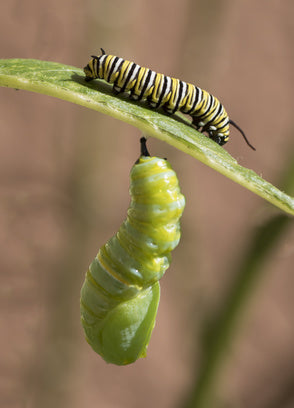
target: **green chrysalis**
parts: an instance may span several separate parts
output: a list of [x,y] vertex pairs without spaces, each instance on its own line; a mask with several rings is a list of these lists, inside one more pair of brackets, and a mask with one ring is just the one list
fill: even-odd
[[159,280],[169,266],[171,258],[170,253],[178,244],[180,237],[180,226],[179,221],[185,205],[185,198],[180,192],[179,184],[176,174],[167,160],[155,157],[150,157],[146,147],[146,139],[141,137],[141,156],[132,168],[130,176],[131,181],[130,188],[131,201],[126,220],[122,224],[119,230],[100,250],[88,269],[84,283],[81,290],[81,319],[87,340],[93,349],[107,362],[119,365],[129,364],[146,355],[147,348],[155,322],[160,295]]

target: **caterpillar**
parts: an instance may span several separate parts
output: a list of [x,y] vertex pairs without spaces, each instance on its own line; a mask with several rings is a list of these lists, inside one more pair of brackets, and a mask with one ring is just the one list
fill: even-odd
[[87,341],[91,346],[106,362],[121,365],[129,364],[146,355],[147,348],[155,322],[160,296],[160,289],[159,280],[169,266],[171,259],[170,252],[178,245],[180,238],[180,225],[179,221],[185,206],[185,199],[180,190],[176,174],[167,160],[150,156],[146,146],[146,139],[141,137],[141,155],[132,168],[130,175],[130,189],[131,201],[126,220],[121,225],[118,232],[102,247],[89,267],[82,287],[80,300],[81,320]]
[[146,100],[151,108],[156,109],[163,108],[166,113],[171,114],[179,111],[192,117],[192,125],[202,132],[206,132],[210,138],[220,145],[224,145],[229,139],[230,129],[230,125],[234,126],[241,134],[250,148],[256,150],[249,142],[243,130],[233,121],[229,118],[225,109],[218,99],[204,90],[196,86],[178,79],[154,72],[150,69],[142,67],[135,63],[113,55],[107,55],[101,47],[101,56],[92,56],[88,64],[84,67],[85,79],[87,82],[97,78],[102,79],[112,84],[114,93],[130,92],[130,99],[137,101]]

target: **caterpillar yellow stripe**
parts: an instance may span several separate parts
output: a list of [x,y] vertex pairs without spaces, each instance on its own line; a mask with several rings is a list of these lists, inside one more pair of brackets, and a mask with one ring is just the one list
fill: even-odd
[[210,138],[220,145],[224,145],[229,139],[230,129],[230,125],[233,125],[242,135],[247,144],[254,150],[256,149],[251,145],[242,129],[233,121],[229,118],[225,109],[218,99],[204,90],[194,85],[185,82],[181,80],[157,73],[148,68],[142,67],[135,63],[116,56],[106,54],[102,48],[102,54],[98,56],[94,56],[84,68],[86,82],[97,78],[102,79],[113,85],[113,89],[115,93],[130,92],[130,98],[137,101],[147,100],[151,108],[156,109],[163,108],[169,115],[179,111],[192,116],[192,125],[202,132],[206,132]]
[[185,199],[180,190],[176,174],[167,160],[155,157],[150,157],[146,147],[146,140],[141,138],[141,156],[132,168],[130,175],[130,189],[131,201],[126,220],[122,224],[118,231],[100,250],[88,269],[81,291],[80,307],[81,311],[81,319],[87,341],[91,346],[106,362],[121,365],[129,364],[146,355],[146,351],[155,322],[160,295],[159,280],[169,266],[171,259],[170,252],[177,246],[180,239],[180,220],[185,204]]

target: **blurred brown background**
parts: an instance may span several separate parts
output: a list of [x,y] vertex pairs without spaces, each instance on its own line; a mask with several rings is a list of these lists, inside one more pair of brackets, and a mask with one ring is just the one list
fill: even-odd
[[[129,201],[128,189],[130,169],[138,155],[139,130],[99,113],[42,95],[2,88],[0,92],[1,103],[0,194],[0,320],[0,406],[9,408],[70,407],[132,408],[137,407],[179,407],[194,379],[192,375],[194,358],[201,360],[201,351],[195,335],[205,318],[220,305],[233,276],[233,266],[247,246],[253,228],[261,223],[270,211],[269,205],[261,199],[188,156],[157,140],[151,140],[148,145],[152,154],[169,158],[178,174],[187,203],[182,222],[182,241],[173,254],[173,264],[162,281],[161,303],[147,358],[127,367],[108,366],[85,342],[79,319],[79,293],[86,269],[100,247],[118,228],[126,213]],[[184,0],[180,1],[106,0],[26,0],[9,0],[1,5],[1,58],[37,58],[83,67],[100,48],[161,72],[196,84],[216,95],[224,104],[229,114],[245,131],[257,151],[253,153],[235,130],[225,148],[245,166],[253,169],[267,180],[278,185],[293,145],[294,4],[292,0]],[[293,239],[294,231],[292,227],[271,256],[263,279],[254,294],[237,342],[228,352],[228,364],[223,376],[222,397],[226,407],[294,407]]]

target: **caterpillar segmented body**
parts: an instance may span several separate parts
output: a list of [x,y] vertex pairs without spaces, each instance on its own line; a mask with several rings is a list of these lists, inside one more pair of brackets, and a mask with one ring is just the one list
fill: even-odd
[[131,201],[126,220],[122,224],[119,230],[100,250],[88,269],[84,283],[81,290],[81,319],[87,340],[93,349],[104,358],[107,362],[119,365],[129,364],[141,357],[145,357],[147,348],[155,322],[160,294],[159,280],[169,266],[171,258],[170,253],[178,244],[180,237],[180,226],[179,221],[185,205],[185,199],[180,190],[176,174],[167,160],[149,156],[146,146],[146,140],[141,138],[141,156],[132,168],[130,176],[131,181],[130,186]]
[[224,145],[229,140],[230,128],[230,124],[239,130],[248,145],[254,150],[256,150],[249,142],[241,128],[233,121],[229,119],[228,115],[225,109],[218,99],[204,90],[192,84],[161,74],[155,72],[148,68],[142,67],[135,63],[113,55],[107,55],[102,48],[102,55],[98,56],[94,56],[84,68],[87,82],[97,78],[102,79],[113,85],[113,89],[115,93],[130,92],[130,98],[137,101],[147,100],[151,108],[157,109],[162,107],[167,113],[172,114],[179,111],[192,116],[192,123],[197,129],[207,133],[210,138],[220,145]]

